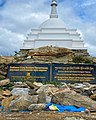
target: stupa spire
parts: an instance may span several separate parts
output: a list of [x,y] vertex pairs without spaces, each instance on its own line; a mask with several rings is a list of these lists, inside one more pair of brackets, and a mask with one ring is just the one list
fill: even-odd
[[52,0],[51,4],[52,8],[51,11],[50,18],[58,18],[57,9],[56,10],[57,4],[57,0]]

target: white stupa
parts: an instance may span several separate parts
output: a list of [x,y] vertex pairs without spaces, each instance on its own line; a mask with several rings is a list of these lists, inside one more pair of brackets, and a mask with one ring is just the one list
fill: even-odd
[[52,0],[51,7],[52,7],[51,11],[50,18],[41,24],[38,29],[32,29],[30,33],[27,35],[26,40],[24,40],[23,46],[23,50],[26,49],[32,49],[41,47],[46,46],[53,46],[62,47],[74,50],[85,50],[84,44],[82,39],[80,35],[76,29],[69,29],[65,28],[64,23],[61,19],[58,18],[57,9],[56,10],[57,5],[57,1],[56,0]]

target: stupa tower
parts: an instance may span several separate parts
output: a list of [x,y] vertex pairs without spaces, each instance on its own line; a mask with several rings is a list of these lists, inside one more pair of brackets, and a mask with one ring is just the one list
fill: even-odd
[[65,23],[60,19],[59,18],[57,12],[57,0],[52,0],[51,3],[51,13],[49,19],[48,19],[41,24],[38,28],[39,29],[32,29],[28,35],[27,36],[25,41],[24,39],[23,48],[24,49],[31,49],[47,46],[54,46],[66,48],[71,49],[74,51],[86,51],[86,46],[85,48],[83,40],[80,34],[77,29],[73,29],[65,28]]
[[52,0],[51,7],[52,5],[51,15],[50,13],[50,18],[58,18],[57,11],[56,6],[57,8],[57,1],[56,0]]

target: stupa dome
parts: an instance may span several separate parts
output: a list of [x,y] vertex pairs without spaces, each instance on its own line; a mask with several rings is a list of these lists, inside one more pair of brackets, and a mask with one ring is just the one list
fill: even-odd
[[61,19],[57,18],[51,18],[47,20],[41,24],[39,28],[64,28],[64,23]]

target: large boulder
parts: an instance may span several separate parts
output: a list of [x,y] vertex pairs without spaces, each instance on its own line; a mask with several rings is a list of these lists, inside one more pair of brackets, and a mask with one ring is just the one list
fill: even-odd
[[31,98],[32,98],[32,102],[33,104],[37,104],[38,102],[38,95],[32,95]]
[[37,92],[33,89],[29,89],[28,94],[32,96],[33,95],[37,95]]
[[27,88],[13,88],[12,92],[11,90],[12,95],[17,95],[15,96],[21,95],[19,96],[24,95],[28,95],[29,89]]
[[1,101],[6,98],[5,96],[1,95],[0,96],[0,101]]
[[11,91],[6,89],[7,90],[0,90],[0,95],[7,96],[11,96]]
[[3,93],[4,96],[10,96],[11,95],[11,91],[8,90],[4,90]]
[[23,95],[19,97],[12,101],[11,102],[9,108],[11,110],[15,109],[22,110],[28,110],[28,107],[33,103],[37,103],[38,99],[38,96],[37,96]]
[[14,95],[13,96],[3,99],[1,104],[4,108],[4,111],[7,111],[12,100],[13,100],[17,97]]
[[53,86],[49,85],[44,85],[40,87],[37,91],[38,94],[42,92],[45,92],[46,95],[51,95],[51,92],[55,93],[55,92],[59,91],[59,88],[52,85]]
[[28,86],[29,87],[32,89],[33,89],[37,90],[39,87],[31,82],[27,81],[26,82],[26,83]]
[[38,103],[46,103],[46,96],[44,91],[40,92],[39,93],[38,96],[39,94],[38,99]]
[[38,104],[31,104],[28,108],[28,110],[34,111],[35,110],[44,110],[46,106],[46,104],[45,103],[42,103]]
[[33,82],[34,85],[38,87],[40,87],[44,85],[40,82]]
[[59,89],[60,88],[55,87],[52,85],[45,85],[41,86],[37,91],[37,93],[39,96],[38,100],[39,98],[38,103],[46,103],[51,102],[52,94],[52,93],[56,93]]
[[56,93],[52,96],[52,102],[55,103],[65,105],[73,105],[79,107],[84,107],[90,110],[96,110],[96,102],[90,99],[89,97],[83,96],[77,93],[76,92],[71,90],[67,91],[61,90],[63,91],[60,91]]
[[96,94],[94,94],[90,96],[91,99],[96,101]]
[[27,88],[28,87],[26,83],[24,82],[14,82],[14,88]]
[[52,96],[46,96],[46,104],[49,103],[51,103]]
[[10,83],[10,80],[9,79],[5,79],[0,81],[0,86],[2,86],[6,85]]
[[92,85],[88,88],[92,91],[96,91],[96,85]]

